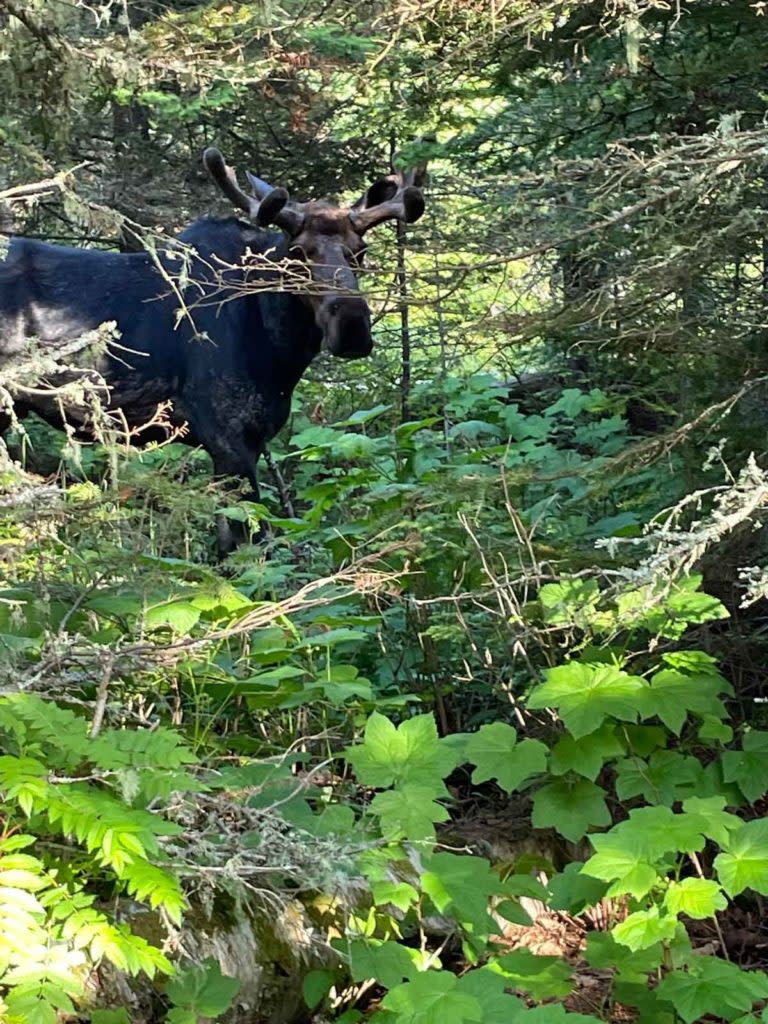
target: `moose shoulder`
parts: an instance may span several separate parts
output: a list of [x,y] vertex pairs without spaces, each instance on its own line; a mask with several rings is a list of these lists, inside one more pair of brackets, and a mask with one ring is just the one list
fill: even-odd
[[[392,175],[377,181],[353,207],[341,208],[325,202],[291,203],[287,192],[248,174],[253,195],[244,193],[218,150],[208,149],[203,156],[205,167],[221,190],[249,219],[199,219],[179,234],[188,262],[183,275],[177,251],[121,253],[66,248],[21,238],[12,239],[6,260],[0,264],[0,367],[25,353],[30,343],[43,352],[66,352],[68,344],[104,322],[115,321],[120,337],[91,367],[106,392],[104,406],[120,412],[130,428],[138,430],[152,419],[160,403],[171,403],[171,423],[188,425],[185,440],[210,452],[216,474],[246,478],[254,498],[258,495],[256,463],[265,445],[287,421],[292,391],[321,346],[340,358],[366,357],[372,348],[369,306],[359,292],[356,274],[362,259],[365,231],[388,219],[415,221],[424,210],[423,197],[409,176]],[[61,409],[45,387],[23,388],[14,394],[17,415],[33,410],[56,423]],[[302,287],[296,288],[284,276],[304,267]],[[77,428],[89,429],[88,413],[83,411]],[[0,410],[0,431],[8,420]],[[281,233],[262,230],[274,224]],[[225,551],[234,541],[224,538]]]

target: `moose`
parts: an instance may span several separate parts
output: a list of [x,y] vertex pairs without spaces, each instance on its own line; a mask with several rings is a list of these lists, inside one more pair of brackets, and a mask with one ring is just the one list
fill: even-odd
[[[217,476],[247,480],[249,498],[258,499],[257,462],[266,445],[288,420],[292,392],[321,347],[343,360],[366,357],[372,350],[370,310],[358,287],[367,231],[385,221],[415,222],[425,210],[417,172],[391,174],[378,180],[349,208],[322,201],[292,202],[287,191],[248,173],[252,195],[242,190],[234,172],[217,148],[207,148],[202,163],[221,192],[246,218],[201,218],[182,230],[173,248],[127,252],[70,248],[18,237],[11,240],[6,259],[0,263],[0,368],[28,352],[66,353],[70,344],[106,322],[115,322],[120,342],[94,353],[89,366],[105,389],[107,409],[115,411],[141,441],[153,440],[153,430],[140,429],[157,421],[157,407],[167,408],[169,423],[185,429],[184,442],[207,449]],[[43,386],[12,391],[17,416],[33,411],[60,426],[62,407]],[[219,523],[219,548],[224,555],[240,540],[226,524]],[[86,432],[93,426],[86,411],[73,426]],[[10,417],[0,406],[0,431],[7,428]]]

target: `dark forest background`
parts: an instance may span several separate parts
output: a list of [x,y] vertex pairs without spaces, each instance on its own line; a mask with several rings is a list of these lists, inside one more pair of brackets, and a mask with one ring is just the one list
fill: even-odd
[[[764,2],[660,0],[554,3],[523,0],[261,0],[0,0],[0,240],[14,234],[100,249],[156,249],[199,215],[232,213],[202,169],[204,147],[218,145],[230,163],[304,198],[355,200],[382,173],[427,162],[426,215],[413,227],[377,231],[361,281],[375,315],[375,353],[352,364],[321,355],[297,390],[290,420],[262,465],[263,501],[254,504],[212,480],[208,456],[176,442],[133,450],[112,423],[91,443],[30,418],[16,423],[0,452],[0,1020],[17,1024],[233,1021],[415,1023],[763,1021],[768,985],[763,897],[768,894],[768,728],[765,720],[768,332],[768,14]],[[23,357],[0,368],[0,403],[8,410],[56,369],[31,339]],[[218,560],[213,519],[222,512],[270,536]]]

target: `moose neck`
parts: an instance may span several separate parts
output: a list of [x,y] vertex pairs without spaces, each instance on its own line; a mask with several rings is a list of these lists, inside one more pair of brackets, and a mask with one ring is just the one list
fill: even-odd
[[[271,339],[271,347],[274,357],[273,366],[276,380],[281,390],[291,393],[321,348],[323,334],[316,324],[314,314],[300,296],[291,292],[283,291],[278,288],[274,291],[257,292],[261,320]],[[286,255],[288,243],[282,234],[260,233],[264,241],[261,251],[267,252],[278,263]],[[280,270],[275,270],[275,279],[277,283]]]

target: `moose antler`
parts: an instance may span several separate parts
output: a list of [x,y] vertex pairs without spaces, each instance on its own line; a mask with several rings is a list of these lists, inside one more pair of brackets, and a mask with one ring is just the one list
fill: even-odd
[[[353,226],[361,234],[378,224],[389,219],[395,219],[410,223],[415,222],[423,215],[425,204],[421,189],[427,178],[427,162],[423,159],[408,171],[394,171],[390,175],[383,177],[370,186],[364,196],[353,205],[350,215]],[[434,142],[434,136],[419,137],[416,142]]]
[[263,227],[273,223],[292,234],[298,234],[304,217],[295,204],[289,203],[289,193],[283,188],[274,188],[249,173],[248,176],[254,192],[253,196],[247,195],[239,186],[234,169],[227,165],[220,151],[214,147],[208,147],[203,154],[203,162],[206,169],[223,194],[236,206],[245,211],[253,223]]
[[424,212],[425,204],[421,190],[413,183],[416,179],[416,170],[408,173],[395,173],[380,179],[369,188],[364,197],[353,206],[350,212],[350,218],[355,229],[362,234],[374,226],[388,219],[395,219],[411,223],[419,219]]

